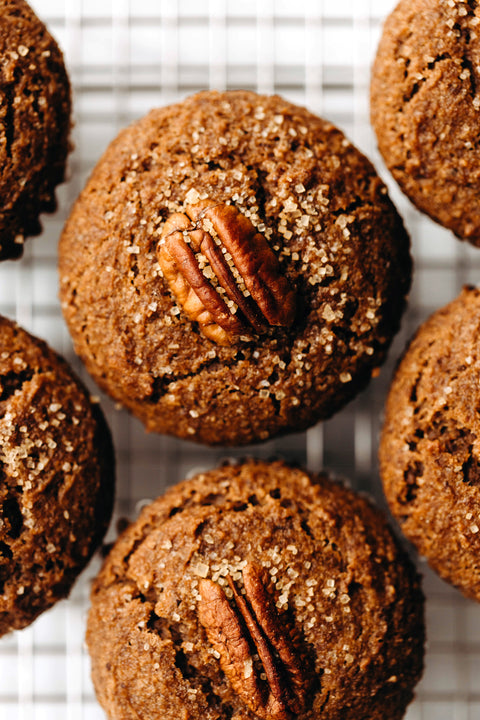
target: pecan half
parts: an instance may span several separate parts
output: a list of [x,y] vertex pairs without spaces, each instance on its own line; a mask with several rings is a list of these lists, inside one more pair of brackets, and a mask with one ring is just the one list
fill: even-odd
[[[266,591],[266,578],[258,567],[250,563],[243,570],[245,597],[240,593],[230,576],[227,577],[233,596],[235,607],[231,606],[222,588],[211,580],[202,579],[199,584],[200,599],[198,606],[198,617],[206,631],[209,641],[220,656],[220,664],[233,689],[256,716],[265,720],[289,720],[304,709],[310,684],[309,675],[289,634],[289,630],[278,614],[273,597]],[[262,681],[252,657],[252,650],[258,653],[266,681]]]
[[277,259],[264,237],[235,206],[206,199],[186,205],[185,213],[175,213],[166,220],[157,249],[158,262],[171,291],[179,305],[191,320],[196,321],[204,335],[219,344],[228,345],[236,341],[240,335],[248,335],[252,331],[260,333],[270,326],[289,326],[293,322],[296,306],[296,293],[283,275]]

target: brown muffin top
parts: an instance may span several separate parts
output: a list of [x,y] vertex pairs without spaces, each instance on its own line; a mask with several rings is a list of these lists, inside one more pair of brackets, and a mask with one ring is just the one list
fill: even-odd
[[54,188],[64,179],[64,168],[69,147],[70,115],[71,104],[69,83],[61,52],[46,28],[24,0],[0,0],[0,198],[0,260],[17,257],[23,253],[23,242],[26,236],[37,235],[41,230],[38,218],[40,212],[55,210]]
[[[99,701],[109,717],[119,720],[243,718],[329,718],[333,720],[394,720],[402,717],[422,670],[423,638],[422,597],[414,567],[397,545],[380,512],[351,491],[323,476],[317,478],[279,462],[250,461],[237,465],[226,465],[178,485],[147,507],[115,544],[93,586],[87,633],[93,679]],[[263,635],[267,648],[262,648],[257,634]]]
[[[77,351],[100,386],[139,417],[149,429],[212,444],[241,444],[265,439],[288,430],[300,430],[336,411],[364,386],[383,358],[393,333],[397,330],[410,280],[408,238],[383,185],[370,164],[334,126],[276,96],[268,97],[245,91],[199,93],[174,106],[154,110],[120,134],[105,152],[73,209],[60,241],[61,302]],[[177,254],[193,243],[190,231],[174,234],[178,222],[190,224],[202,202],[214,205],[212,219],[225,222],[220,234],[236,247],[231,225],[239,229],[240,244],[249,226],[261,248],[259,254],[241,247],[248,278],[254,288],[243,293],[259,298],[266,289],[270,294],[262,305],[261,329],[234,330],[232,343],[221,344],[203,334],[209,319],[197,323],[198,303],[189,315],[160,268],[162,244],[175,239]],[[192,261],[205,291],[204,256],[199,252]],[[178,259],[173,281],[184,281]],[[176,212],[173,230],[164,228]],[[272,311],[273,323],[264,315]]]
[[65,362],[44,344],[5,318],[0,317],[0,635],[28,624],[39,614],[67,595],[76,577],[86,564],[103,536],[109,521],[113,497],[114,463],[110,436],[98,406],[90,402],[88,394],[71,372]]
[[480,372],[480,290],[466,287],[457,299],[436,313],[420,327],[397,370],[387,401],[385,422],[380,446],[381,473],[387,499],[405,534],[416,546],[442,578],[455,585],[466,595],[480,602],[480,391],[478,379]]
[[480,107],[479,83],[480,79],[480,7],[477,3],[446,0],[401,0],[386,21],[373,68],[371,88],[371,117],[380,150],[388,167],[404,192],[417,207],[457,235],[475,245],[480,245],[480,214],[477,200],[480,187],[480,147],[478,141],[478,130]]

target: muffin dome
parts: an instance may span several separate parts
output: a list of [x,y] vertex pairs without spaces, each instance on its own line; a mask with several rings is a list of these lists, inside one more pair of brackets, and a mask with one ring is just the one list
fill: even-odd
[[141,419],[148,429],[210,444],[236,445],[263,440],[288,431],[301,430],[334,413],[363,388],[384,357],[393,333],[397,330],[410,280],[409,242],[402,223],[371,165],[334,126],[279,98],[238,91],[201,93],[173,106],[153,111],[120,134],[100,160],[66,223],[60,244],[61,304],[77,350],[97,384]]
[[480,36],[478,32],[480,8],[476,3],[441,0],[401,0],[386,21],[373,68],[371,87],[371,116],[379,147],[387,166],[403,191],[419,209],[463,239],[480,247],[480,213],[478,207],[478,197],[480,189],[480,147],[478,141],[478,130],[480,107]]
[[56,208],[54,191],[56,186],[63,181],[67,155],[70,148],[69,141],[71,103],[69,83],[61,51],[47,29],[24,0],[0,0],[0,46],[1,68],[0,101],[0,261],[22,255],[24,238],[40,233],[39,213],[46,211],[51,212]]
[[67,596],[77,576],[85,566],[104,535],[110,518],[113,496],[114,462],[110,436],[98,406],[91,403],[87,393],[63,360],[44,344],[8,320],[0,317],[0,635],[27,625],[58,600]]
[[387,400],[385,421],[380,446],[381,473],[387,499],[405,534],[442,578],[456,586],[467,596],[480,601],[480,425],[478,414],[480,405],[479,377],[480,369],[479,319],[480,315],[480,290],[471,287],[464,289],[458,298],[434,314],[419,328],[398,368]]
[[323,716],[335,720],[396,720],[402,718],[422,669],[423,639],[422,596],[414,568],[395,541],[381,513],[351,491],[325,477],[315,477],[280,463],[247,462],[206,472],[174,487],[145,509],[114,545],[93,587],[87,632],[95,689],[108,718],[123,720],[243,718],[294,718],[313,720]]

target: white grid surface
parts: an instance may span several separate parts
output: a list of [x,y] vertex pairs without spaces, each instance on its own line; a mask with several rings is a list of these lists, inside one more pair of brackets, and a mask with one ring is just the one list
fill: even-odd
[[[45,217],[43,236],[28,242],[23,260],[0,265],[0,312],[49,342],[69,360],[93,392],[99,393],[76,360],[59,308],[56,257],[57,241],[68,211],[101,152],[121,128],[154,107],[174,102],[199,89],[247,87],[264,93],[277,92],[336,123],[371,158],[386,181],[411,234],[416,270],[408,313],[382,373],[358,399],[331,420],[304,433],[233,452],[204,448],[182,441],[145,434],[139,423],[102,396],[102,404],[112,429],[117,451],[118,477],[114,519],[108,538],[113,539],[116,519],[136,516],[143,502],[198,468],[212,468],[223,456],[277,456],[300,461],[314,471],[324,467],[351,479],[353,487],[369,492],[383,505],[376,456],[382,409],[395,359],[418,324],[437,308],[455,297],[463,284],[480,282],[480,250],[471,249],[415,211],[392,183],[381,162],[368,120],[369,71],[384,16],[393,8],[394,0],[32,0],[32,5],[63,47],[74,90],[75,150],[70,159],[69,180],[58,191],[59,208],[56,215]],[[105,716],[95,701],[83,639],[90,581],[99,566],[96,558],[78,581],[70,597],[40,617],[31,627],[0,639],[0,720],[102,720]],[[406,720],[480,720],[480,605],[467,601],[437,578],[420,562],[427,599],[428,648],[425,673]]]

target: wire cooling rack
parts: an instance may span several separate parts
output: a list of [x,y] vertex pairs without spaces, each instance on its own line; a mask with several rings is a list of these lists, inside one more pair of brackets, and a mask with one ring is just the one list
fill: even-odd
[[[141,425],[102,396],[101,401],[114,435],[118,467],[117,501],[109,539],[113,539],[116,520],[124,516],[134,518],[143,503],[195,470],[214,467],[221,458],[252,453],[259,457],[279,456],[301,462],[314,471],[324,467],[351,479],[355,488],[371,493],[383,504],[379,484],[376,451],[383,404],[395,359],[414,330],[427,315],[456,296],[463,284],[480,281],[480,251],[468,247],[415,211],[392,183],[379,158],[368,119],[369,69],[384,16],[394,7],[391,0],[34,0],[31,4],[63,47],[74,90],[75,150],[70,160],[69,179],[58,191],[59,209],[54,216],[45,217],[43,236],[27,243],[24,259],[0,265],[0,311],[44,339],[67,358],[94,393],[98,393],[76,359],[60,311],[57,295],[56,244],[68,211],[100,153],[121,128],[153,107],[168,104],[200,89],[244,87],[267,93],[277,92],[336,123],[370,157],[390,186],[391,194],[411,233],[416,270],[409,309],[382,373],[359,398],[330,421],[303,433],[238,451],[202,448],[187,442],[145,434]],[[83,639],[90,581],[99,567],[96,558],[78,581],[69,600],[57,604],[30,627],[0,640],[0,720],[101,720],[105,716],[95,701]],[[425,674],[407,714],[407,720],[480,720],[480,605],[467,601],[437,578],[420,562],[427,598],[428,649]]]

